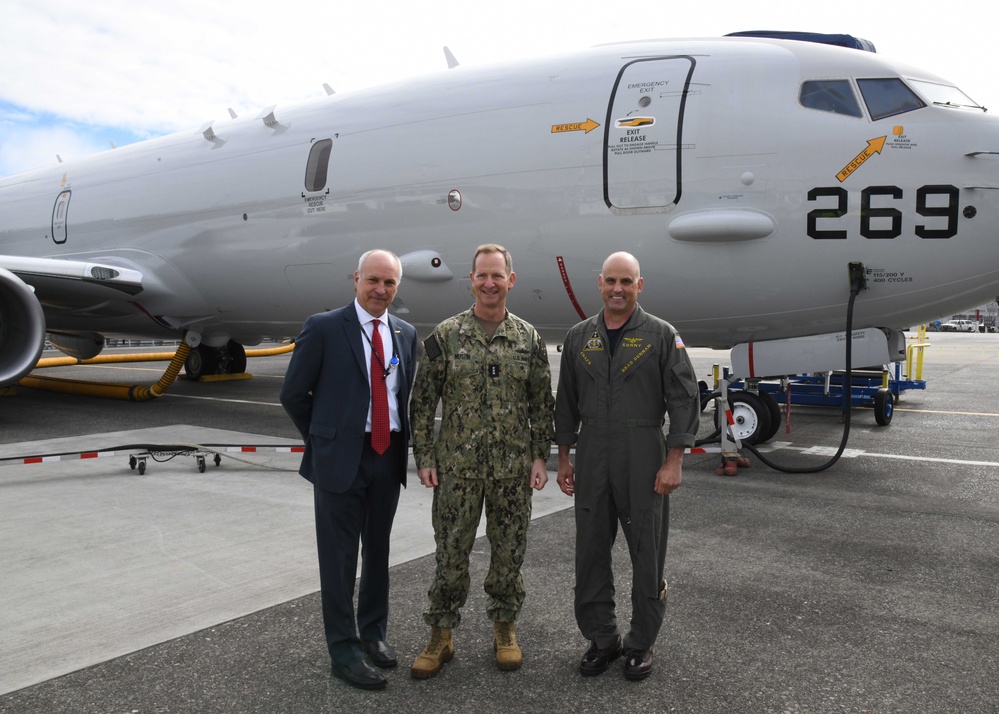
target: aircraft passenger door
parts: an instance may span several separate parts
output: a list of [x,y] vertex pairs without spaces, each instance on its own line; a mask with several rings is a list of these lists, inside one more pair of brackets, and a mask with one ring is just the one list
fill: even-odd
[[614,213],[657,213],[669,211],[679,200],[681,193],[682,125],[685,100],[695,61],[691,56],[635,60],[621,70],[612,94],[605,126],[604,169],[605,202]]

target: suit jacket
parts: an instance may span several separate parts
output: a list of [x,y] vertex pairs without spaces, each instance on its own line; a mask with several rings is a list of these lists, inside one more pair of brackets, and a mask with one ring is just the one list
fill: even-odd
[[[335,493],[342,493],[349,488],[357,473],[364,444],[366,420],[371,397],[361,331],[354,301],[344,307],[313,315],[307,319],[297,340],[280,393],[280,401],[305,440],[305,450],[299,473],[315,485]],[[409,444],[408,401],[416,365],[417,333],[413,326],[386,313],[400,363],[398,367],[398,405],[404,443]],[[408,454],[403,448],[398,462],[392,465],[399,475],[400,482],[405,486]]]

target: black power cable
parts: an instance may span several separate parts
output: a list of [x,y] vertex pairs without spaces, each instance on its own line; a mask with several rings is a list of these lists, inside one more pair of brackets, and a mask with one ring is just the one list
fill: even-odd
[[845,359],[846,365],[844,377],[844,430],[838,450],[826,463],[812,467],[792,467],[779,465],[769,460],[753,446],[749,444],[742,445],[751,452],[765,465],[784,473],[800,474],[821,472],[833,466],[839,459],[845,450],[848,440],[851,422],[852,390],[852,335],[853,313],[855,300],[860,291],[866,287],[862,263],[851,263],[849,267],[850,271],[850,295],[848,303],[846,322],[846,336]]

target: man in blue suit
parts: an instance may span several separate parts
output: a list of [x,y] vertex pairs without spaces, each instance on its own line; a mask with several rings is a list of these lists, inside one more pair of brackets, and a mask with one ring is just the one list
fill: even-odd
[[[345,307],[308,317],[299,336],[279,395],[282,404],[305,440],[305,451],[299,473],[313,484],[324,627],[334,675],[361,689],[382,689],[388,681],[364,660],[365,653],[378,668],[397,665],[394,649],[386,643],[389,586],[388,565],[391,528],[407,471],[409,434],[407,406],[416,363],[417,335],[413,326],[387,314],[403,275],[399,258],[386,250],[372,250],[361,256],[354,278],[356,299]],[[353,604],[359,542],[364,547],[356,620]]]

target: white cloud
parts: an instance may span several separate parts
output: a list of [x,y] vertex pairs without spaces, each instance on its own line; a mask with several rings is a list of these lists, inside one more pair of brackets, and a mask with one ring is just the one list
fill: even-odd
[[11,168],[11,173],[45,167],[58,163],[57,155],[65,160],[83,157],[111,148],[109,141],[101,142],[80,132],[64,127],[15,127],[9,129],[4,127],[4,140],[0,145],[0,168]]
[[[648,3],[622,7],[595,0],[579,0],[571,4],[513,0],[502,3],[468,0],[462,2],[383,0],[377,3],[290,0],[277,4],[248,3],[242,0],[173,0],[162,3],[138,3],[128,0],[82,3],[77,0],[5,0],[0,35],[0,102],[66,119],[66,126],[120,127],[139,136],[182,130],[227,117],[227,106],[244,116],[264,108],[323,96],[324,81],[341,93],[446,68],[442,47],[447,44],[464,66],[549,54],[606,42],[659,37],[715,36],[738,30],[763,29],[847,32],[873,41],[881,54],[900,59],[956,81],[970,96],[988,105],[997,90],[993,88],[991,37],[986,23],[969,23],[959,36],[938,37],[938,17],[912,5],[896,15],[859,0],[839,0],[832,25],[828,5],[788,0],[732,0],[692,3]],[[0,139],[0,157],[22,153],[6,131]],[[53,144],[46,153],[53,156],[66,136],[53,136]]]

